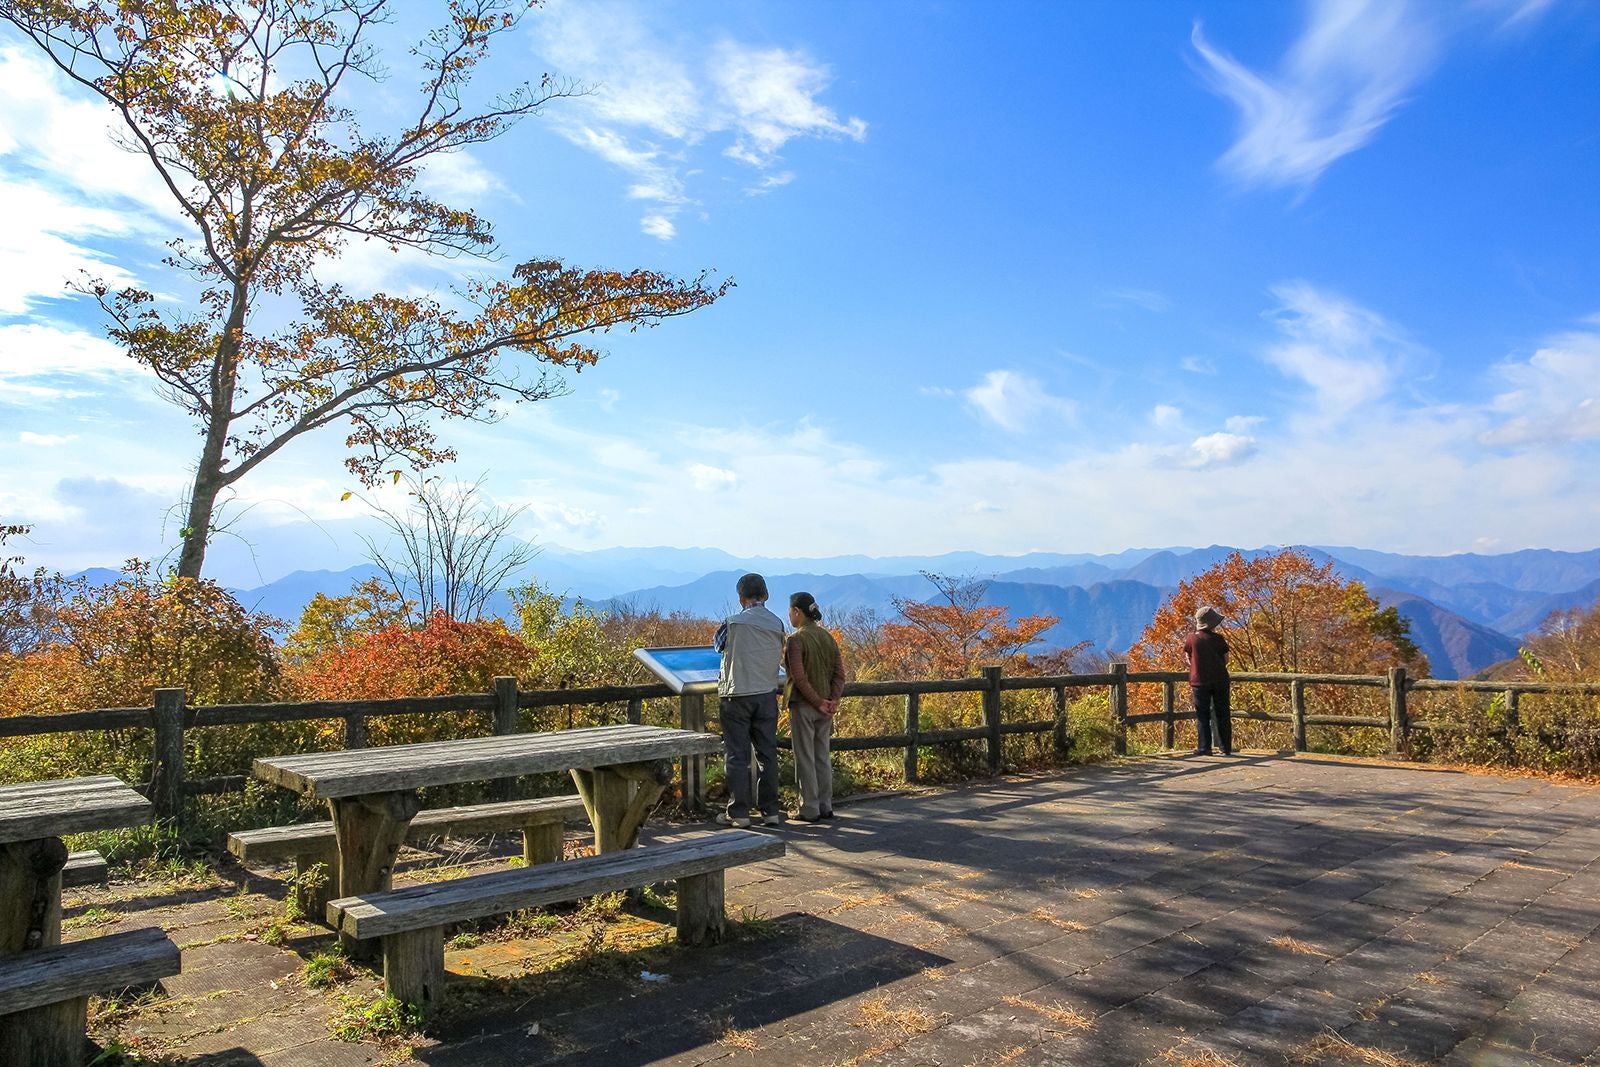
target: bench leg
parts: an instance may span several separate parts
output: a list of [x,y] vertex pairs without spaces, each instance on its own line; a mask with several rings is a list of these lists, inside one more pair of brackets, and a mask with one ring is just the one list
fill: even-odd
[[678,878],[677,883],[677,926],[679,943],[686,945],[714,944],[722,939],[726,926],[724,887],[724,871],[717,870],[703,874]]
[[[393,866],[410,824],[422,805],[415,789],[350,797],[333,798],[329,800],[340,857],[338,873],[338,895],[344,897],[390,889]],[[346,953],[354,958],[370,958],[376,946],[367,945],[341,932],[340,939]]]
[[559,821],[526,825],[523,830],[524,844],[524,861],[527,866],[560,861],[563,857],[564,824]]
[[388,995],[417,1008],[425,1017],[441,1003],[445,978],[443,936],[443,926],[388,935],[383,938],[384,977]]
[[60,945],[62,871],[69,853],[61,839],[53,837],[0,844],[0,898],[6,905],[0,912],[0,955]]
[[[295,857],[296,869],[294,888],[294,900],[301,917],[317,923],[326,923],[327,902],[333,898],[339,882],[339,866],[337,849],[322,853],[299,854]],[[315,870],[320,864],[321,870]]]
[[87,998],[79,998],[16,1013],[0,1016],[0,1064],[26,1064],[30,1067],[82,1067],[86,1060]]

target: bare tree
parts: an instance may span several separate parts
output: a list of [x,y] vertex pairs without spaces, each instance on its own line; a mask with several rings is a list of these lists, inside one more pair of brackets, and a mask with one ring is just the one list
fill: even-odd
[[367,501],[391,535],[381,547],[374,538],[362,537],[370,559],[383,573],[384,580],[403,600],[414,602],[420,620],[442,611],[450,619],[469,621],[480,618],[490,598],[537,555],[537,547],[510,537],[511,526],[527,507],[500,509],[481,498],[483,478],[471,484],[407,478],[410,506],[402,512]]

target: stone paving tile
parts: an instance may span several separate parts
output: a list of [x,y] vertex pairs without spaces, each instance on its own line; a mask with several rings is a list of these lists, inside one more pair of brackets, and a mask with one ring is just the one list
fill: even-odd
[[[666,983],[644,983],[630,972],[579,973],[530,997],[518,985],[462,975],[451,982],[471,1010],[446,1018],[413,1051],[417,1064],[479,1066],[504,1062],[639,1064],[1170,1064],[1208,1053],[1241,1064],[1350,1064],[1355,1050],[1456,1064],[1600,1063],[1593,989],[1600,988],[1600,789],[1329,758],[1264,755],[1228,762],[1155,757],[843,805],[835,825],[783,829],[789,855],[729,874],[728,905],[766,918],[777,936],[672,955]],[[338,997],[303,988],[293,976],[324,940],[300,937],[284,948],[241,939],[281,914],[281,883],[230,868],[220,889],[140,895],[138,885],[69,898],[78,915],[123,927],[161,924],[187,945],[186,974],[120,1024],[127,1033],[181,1040],[188,1063],[214,1067],[354,1066],[397,1054],[373,1045],[330,1041],[327,1021]],[[542,950],[505,944],[508,961]],[[376,989],[370,976],[343,991]],[[452,967],[479,958],[455,952]]]

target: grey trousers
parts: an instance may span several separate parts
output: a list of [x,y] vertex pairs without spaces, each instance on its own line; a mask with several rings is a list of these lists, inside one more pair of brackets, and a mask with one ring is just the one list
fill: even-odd
[[[722,697],[720,701],[720,723],[724,742],[726,778],[729,795],[727,814],[734,818],[750,817],[754,805],[758,804],[762,815],[775,816],[780,813],[776,735],[778,719],[777,693],[773,692],[759,695]],[[750,771],[752,748],[758,773],[757,796],[753,797]]]
[[800,799],[799,816],[804,819],[814,819],[832,811],[832,772],[830,747],[834,718],[806,704],[791,702],[789,706],[789,725],[796,770],[796,778]]

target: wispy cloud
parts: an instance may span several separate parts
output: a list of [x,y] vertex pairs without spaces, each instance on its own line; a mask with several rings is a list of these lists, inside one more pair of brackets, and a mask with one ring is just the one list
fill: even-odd
[[1165,404],[1158,404],[1151,410],[1150,419],[1157,427],[1168,428],[1180,425],[1183,420],[1183,413],[1181,409],[1173,405]]
[[68,443],[76,440],[76,435],[50,434],[44,434],[27,431],[21,431],[18,435],[19,443],[27,446],[44,447],[51,447]]
[[1279,284],[1270,291],[1281,303],[1270,315],[1283,338],[1266,349],[1265,359],[1285,374],[1302,381],[1312,389],[1318,403],[1313,418],[1336,418],[1387,393],[1404,358],[1416,348],[1378,314],[1339,296],[1316,289],[1303,280]]
[[1505,420],[1484,434],[1485,443],[1500,445],[1549,444],[1554,445],[1600,440],[1600,320],[1590,329],[1567,332],[1552,339],[1524,362],[1507,361],[1496,368],[1497,376],[1511,387],[1494,398],[1490,408]]
[[629,175],[628,198],[649,203],[640,223],[643,232],[666,241],[676,235],[675,216],[698,199],[688,191],[691,179],[709,168],[708,150],[759,172],[756,181],[742,185],[747,196],[768,193],[796,180],[793,169],[777,170],[784,148],[796,139],[820,137],[864,140],[868,124],[856,116],[842,116],[821,99],[833,81],[831,69],[802,49],[755,46],[728,38],[711,41],[654,26],[652,8],[625,4],[578,4],[557,2],[533,22],[540,54],[556,71],[585,85],[589,91],[550,114],[564,137],[600,156]]
[[987,373],[981,383],[965,391],[965,398],[981,415],[1001,428],[1013,433],[1020,433],[1046,417],[1072,418],[1076,408],[1070,400],[1052,395],[1034,378],[1014,371],[996,370]]
[[1310,186],[1333,162],[1369,143],[1403,103],[1410,88],[1429,70],[1435,49],[1435,32],[1402,0],[1312,0],[1304,30],[1273,73],[1255,72],[1207,40],[1199,23],[1193,27],[1192,42],[1211,88],[1238,108],[1239,132],[1235,144],[1221,157],[1221,167],[1245,184],[1271,186]]

